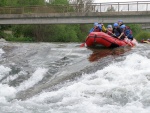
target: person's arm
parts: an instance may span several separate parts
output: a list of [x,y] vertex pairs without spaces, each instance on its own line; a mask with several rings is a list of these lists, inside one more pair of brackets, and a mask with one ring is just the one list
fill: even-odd
[[115,28],[113,28],[112,32],[112,36],[116,38],[118,38],[115,33]]
[[94,28],[91,28],[89,32],[90,33],[94,31]]
[[118,38],[119,39],[124,35],[123,31]]
[[120,39],[124,34],[124,30],[122,28],[122,30],[118,28],[119,32],[121,33],[119,37],[117,38]]

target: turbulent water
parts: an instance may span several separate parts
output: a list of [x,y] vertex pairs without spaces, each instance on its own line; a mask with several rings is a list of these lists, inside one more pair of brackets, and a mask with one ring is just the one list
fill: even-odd
[[90,49],[84,47],[80,48],[78,43],[11,43],[3,41],[0,41],[0,113],[149,113],[150,109],[150,45],[146,44],[139,44],[135,47],[132,48],[128,47],[123,47],[112,49],[101,48],[97,49]]

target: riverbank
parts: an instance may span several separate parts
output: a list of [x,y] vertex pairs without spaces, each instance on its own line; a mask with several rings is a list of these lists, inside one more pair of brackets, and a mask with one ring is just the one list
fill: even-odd
[[[93,24],[76,24],[72,25],[17,25],[5,26],[5,25],[1,27],[0,37],[1,37],[8,41],[19,42],[84,42],[89,32],[89,31],[93,26]],[[150,36],[150,31],[146,30],[142,30],[140,25],[136,24],[130,24],[126,26],[130,26],[131,29],[134,37],[135,39],[136,37],[137,41],[141,41],[142,39],[147,40]],[[106,24],[105,26],[107,26]]]
[[[1,29],[0,36],[5,38],[8,41],[20,41],[25,42],[23,41],[33,42],[31,41],[40,42],[83,42],[85,39],[89,31],[93,26],[93,24],[73,24],[69,25],[64,24],[60,25],[19,25],[3,26]],[[12,31],[12,34],[4,33],[3,31],[5,30],[9,31],[8,30]]]

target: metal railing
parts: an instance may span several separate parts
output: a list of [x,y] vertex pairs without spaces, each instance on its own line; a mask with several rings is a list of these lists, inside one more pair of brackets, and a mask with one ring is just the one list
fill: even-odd
[[97,3],[83,4],[79,4],[61,5],[57,5],[39,6],[35,6],[17,7],[0,7],[0,14],[21,14],[44,13],[60,13],[77,12],[109,12],[115,12],[132,11],[150,11],[150,1],[133,1],[129,2],[117,2],[101,3]]
[[[94,8],[93,12],[106,12],[113,11],[111,12],[115,11],[119,12],[126,11],[150,11],[150,1],[132,1],[130,2],[113,2],[105,3],[93,4],[90,6],[94,7],[93,10]],[[89,9],[91,9],[90,7]]]
[[0,14],[23,14],[38,13],[63,13],[68,12],[68,6],[54,5],[50,6],[33,6],[19,7],[0,7]]

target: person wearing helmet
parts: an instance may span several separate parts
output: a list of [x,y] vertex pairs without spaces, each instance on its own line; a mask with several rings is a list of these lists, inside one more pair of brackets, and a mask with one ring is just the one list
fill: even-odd
[[122,28],[123,34],[122,36],[125,38],[123,38],[126,43],[128,43],[128,45],[133,46],[133,43],[131,43],[131,39],[132,41],[133,39],[132,31],[128,28],[130,27],[126,26],[123,24],[124,25],[120,26],[121,30]]
[[118,23],[114,23],[113,28],[112,34],[113,33],[114,34],[113,37],[118,38],[121,34],[121,29],[119,27]]
[[124,25],[122,20],[118,20],[118,24],[121,28],[122,25]]
[[133,40],[133,37],[131,29],[127,26],[123,25],[119,28],[121,28],[124,34],[124,37],[129,39],[132,40]]
[[106,34],[107,30],[104,25],[105,24],[101,23],[100,24],[102,27],[102,32],[105,32]]
[[120,26],[121,29],[125,29],[126,26],[123,24],[124,25]]
[[113,36],[113,32],[112,34],[113,30],[113,29],[112,25],[108,25],[107,28],[107,32],[106,33],[111,36]]
[[120,28],[121,33],[119,37],[118,38],[118,39],[123,40],[124,40],[125,36],[125,31],[126,27],[123,23],[119,28]]
[[89,31],[90,33],[93,32],[101,32],[102,31],[102,27],[99,23],[95,22],[94,25],[94,27]]

